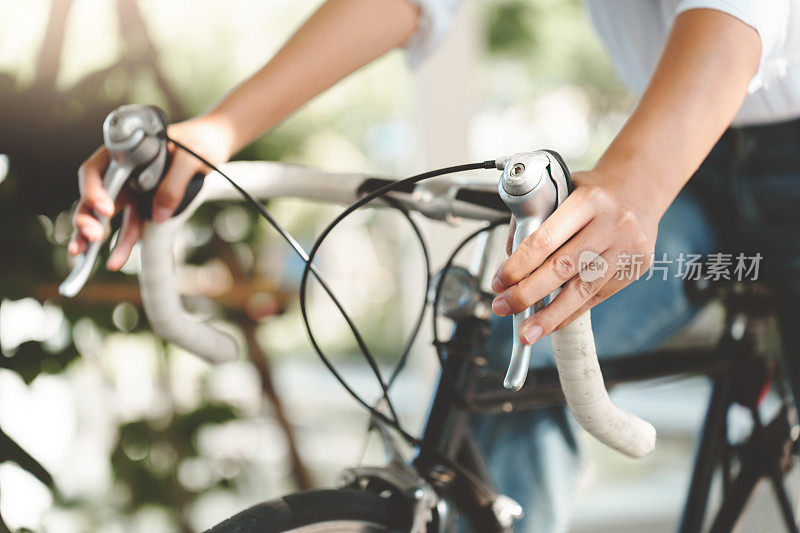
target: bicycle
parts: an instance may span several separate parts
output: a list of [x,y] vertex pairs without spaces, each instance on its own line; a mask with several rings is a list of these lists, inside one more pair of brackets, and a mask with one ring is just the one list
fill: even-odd
[[[478,532],[509,532],[523,511],[519,504],[495,491],[491,476],[466,423],[471,412],[496,413],[566,403],[580,424],[602,442],[632,456],[645,456],[655,445],[655,432],[648,423],[620,410],[609,401],[593,345],[588,314],[553,336],[556,368],[536,369],[527,384],[529,350],[516,339],[506,379],[488,369],[484,349],[489,330],[490,297],[480,286],[488,261],[488,240],[479,243],[473,268],[455,266],[456,255],[473,239],[509,221],[509,208],[518,220],[515,245],[541,223],[570,192],[569,170],[556,152],[539,151],[426,173],[400,182],[358,174],[335,174],[304,167],[265,162],[232,162],[204,178],[193,179],[178,214],[164,224],[147,224],[142,241],[141,291],[145,310],[154,330],[161,336],[212,362],[234,359],[239,349],[232,337],[185,315],[177,288],[172,243],[185,222],[204,201],[236,199],[240,193],[275,227],[306,263],[301,290],[301,307],[312,346],[335,377],[371,414],[370,428],[381,437],[388,460],[383,466],[349,468],[341,474],[338,488],[297,493],[249,508],[208,530],[212,533],[245,532],[410,531],[414,533],[454,531],[460,515]],[[488,223],[459,243],[432,286],[430,300],[433,309],[434,343],[442,368],[422,438],[411,436],[401,428],[387,395],[388,388],[404,364],[405,353],[387,385],[371,358],[367,357],[385,396],[373,407],[349,387],[318,346],[306,316],[304,296],[307,279],[314,274],[349,324],[360,346],[364,341],[313,265],[314,256],[330,230],[350,213],[374,199],[391,208],[441,220],[459,217]],[[783,381],[779,366],[767,364],[759,354],[758,339],[770,306],[762,292],[752,285],[715,285],[693,288],[699,299],[723,296],[727,308],[726,331],[716,347],[709,350],[666,350],[644,356],[626,356],[602,363],[602,370],[609,385],[658,377],[703,374],[713,377],[714,385],[680,529],[682,533],[698,532],[703,529],[714,469],[720,464],[725,494],[710,531],[731,531],[759,478],[772,479],[788,530],[797,531],[795,516],[782,477],[795,460],[797,441],[796,392]],[[125,106],[110,114],[104,125],[105,142],[114,157],[104,183],[113,196],[127,183],[145,195],[156,188],[168,165],[166,118],[152,107]],[[293,197],[350,205],[322,234],[308,255],[250,194],[262,200]],[[737,401],[751,410],[755,429],[745,445],[735,448],[726,441],[726,412]],[[773,421],[762,423],[757,409],[764,383],[777,382],[783,407]],[[61,287],[65,295],[75,294],[89,277],[99,246],[90,248]],[[483,180],[448,178],[423,182],[436,175],[490,167],[502,171],[499,185]],[[450,339],[440,342],[435,316],[443,315],[454,321]],[[398,436],[417,446],[417,458],[407,463],[398,451]],[[543,300],[514,319],[516,324],[545,304]],[[740,466],[736,477],[732,473],[734,462]],[[202,158],[177,142],[176,146]]]

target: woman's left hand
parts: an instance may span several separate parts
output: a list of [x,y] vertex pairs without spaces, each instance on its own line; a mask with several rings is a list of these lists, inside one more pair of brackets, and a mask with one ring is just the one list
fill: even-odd
[[[645,273],[651,264],[657,233],[659,210],[640,189],[633,189],[622,176],[609,176],[594,170],[573,175],[576,188],[539,229],[524,239],[517,249],[499,267],[492,282],[492,288],[498,295],[492,303],[492,310],[499,316],[521,312],[563,285],[563,290],[542,310],[526,320],[518,333],[524,343],[531,344],[564,326],[595,305],[616,293]],[[512,224],[509,240],[515,228]]]

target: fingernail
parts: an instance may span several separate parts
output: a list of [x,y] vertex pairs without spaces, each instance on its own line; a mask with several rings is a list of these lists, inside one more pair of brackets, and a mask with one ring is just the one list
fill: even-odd
[[505,288],[503,284],[497,275],[495,275],[492,280],[491,285],[492,290],[496,293],[502,292]]
[[527,344],[531,345],[538,341],[542,334],[544,329],[538,325],[532,325],[523,331],[523,336]]
[[158,223],[166,221],[171,215],[171,211],[168,207],[160,206],[155,206],[153,209],[153,220]]
[[508,303],[501,297],[497,297],[492,303],[492,309],[494,313],[498,316],[505,316],[509,314],[510,310]]

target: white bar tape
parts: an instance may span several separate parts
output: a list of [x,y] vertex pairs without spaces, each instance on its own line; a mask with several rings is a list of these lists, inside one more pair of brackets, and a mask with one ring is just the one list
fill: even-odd
[[142,240],[141,257],[140,287],[144,309],[154,331],[163,338],[213,363],[219,363],[236,359],[239,351],[237,342],[229,335],[205,323],[192,319],[184,309],[179,292],[173,256],[173,248],[175,237],[182,224],[176,218],[161,224],[147,222]]
[[[212,363],[219,363],[236,359],[239,353],[238,344],[234,338],[210,325],[193,319],[184,309],[179,290],[174,255],[175,238],[185,222],[205,200],[241,200],[240,196],[224,178],[212,172],[207,178],[203,189],[183,213],[161,224],[150,222],[146,223],[142,240],[141,257],[140,288],[145,312],[153,329],[158,335]],[[356,189],[364,180],[364,175],[327,173],[307,167],[264,162],[237,162],[224,165],[222,169],[253,195],[263,200],[281,196],[296,196],[338,203],[350,203],[356,199]]]
[[596,351],[589,310],[567,326],[551,334],[551,339],[556,364],[562,389],[569,409],[580,425],[589,433],[606,445],[631,457],[640,458],[650,454],[655,448],[656,430],[650,423],[622,409],[612,402],[606,391]]

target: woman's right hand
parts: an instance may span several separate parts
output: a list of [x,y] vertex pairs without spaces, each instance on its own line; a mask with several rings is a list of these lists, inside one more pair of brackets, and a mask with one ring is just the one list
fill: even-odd
[[[100,147],[81,166],[78,171],[80,197],[73,219],[74,233],[67,249],[72,256],[85,252],[88,243],[103,240],[105,230],[94,213],[111,217],[120,211],[124,212],[122,225],[114,248],[107,262],[107,269],[117,270],[125,264],[135,244],[142,235],[144,220],[141,214],[141,206],[135,195],[126,186],[114,202],[103,186],[103,175],[110,161],[110,156],[105,147]],[[184,144],[216,165],[225,162],[232,154],[232,134],[222,123],[206,115],[168,126],[167,130],[170,137]],[[205,173],[207,169],[200,161],[170,143],[168,148],[172,154],[172,163],[153,199],[152,218],[154,222],[163,222],[172,215],[182,200],[186,187],[193,176],[199,172]]]

